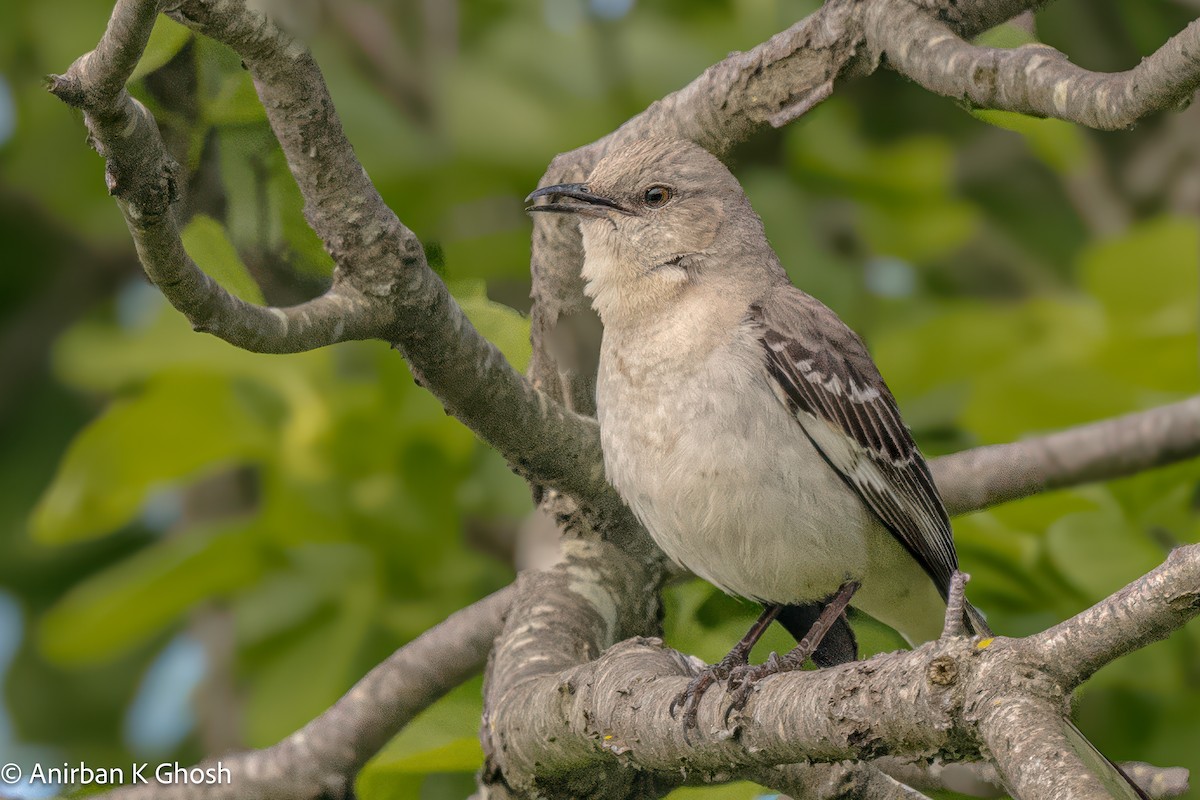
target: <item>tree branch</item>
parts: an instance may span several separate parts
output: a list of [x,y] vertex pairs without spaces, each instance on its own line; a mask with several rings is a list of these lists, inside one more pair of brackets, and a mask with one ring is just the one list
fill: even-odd
[[[806,800],[844,800],[848,798],[868,798],[872,800],[930,800],[928,796],[874,766],[871,762],[848,761],[828,764],[796,764],[759,768],[746,768],[740,776],[794,798]],[[919,768],[913,772],[922,772]]]
[[1099,765],[1084,756],[1084,751],[1095,751],[1063,715],[1061,705],[1042,699],[1015,694],[993,701],[993,707],[986,710],[979,723],[980,732],[992,757],[998,765],[1002,781],[1013,796],[1025,800],[1137,800],[1126,787],[1106,786],[1095,770]]
[[[601,585],[625,598],[623,582],[610,584],[612,552],[576,552],[573,563],[542,574],[539,589],[549,600],[546,610],[525,609],[530,618],[550,614],[560,599],[594,621],[576,637],[542,639],[525,633],[519,678],[496,681],[486,727],[490,755],[511,786],[554,794],[572,786],[571,781],[613,764],[641,777],[685,774],[695,779],[805,760],[830,761],[886,755],[916,759],[936,757],[948,762],[976,759],[986,750],[999,763],[1002,776],[1024,797],[1090,797],[1080,786],[1057,796],[1031,787],[1056,785],[1050,773],[1072,765],[1091,773],[1087,764],[1067,751],[1053,759],[1029,759],[1028,753],[1059,752],[1055,731],[1065,736],[1065,700],[1076,683],[1064,680],[1056,653],[1063,648],[1058,632],[1019,639],[974,640],[960,637],[931,642],[916,649],[813,672],[787,673],[765,680],[729,730],[722,723],[725,699],[714,691],[701,702],[698,729],[689,736],[667,710],[672,698],[686,686],[686,661],[656,640],[636,638],[615,644],[595,661],[583,661],[602,644],[612,612],[595,592]],[[1164,636],[1200,612],[1200,545],[1177,549],[1163,565],[1068,623],[1076,633],[1075,646],[1123,654]],[[1032,729],[1011,726],[1012,713],[1044,720]],[[1143,625],[1097,626],[1097,619],[1135,619]],[[1020,730],[1021,745],[1000,741]],[[526,616],[516,608],[508,625]]]
[[1048,672],[1066,686],[1076,686],[1088,679],[1097,670],[1129,652],[1166,637],[1200,610],[1200,562],[1193,557],[1194,546],[1177,548],[1169,555],[1165,565],[1113,595],[1120,601],[1097,605],[1031,638]]
[[147,274],[199,330],[211,332],[244,349],[262,352],[295,352],[346,339],[370,337],[367,298],[351,286],[335,280],[334,288],[322,298],[288,309],[260,307],[231,296],[194,264],[184,251],[171,205],[179,196],[176,181],[179,166],[167,152],[152,114],[123,88],[144,48],[161,4],[147,0],[118,0],[106,31],[96,49],[76,60],[64,75],[49,78],[49,90],[68,104],[82,109],[92,144],[106,160],[106,182],[124,216]]
[[1200,396],[1183,401],[1018,442],[974,448],[934,459],[930,464],[939,490],[950,514],[960,514],[1045,491],[1116,478],[1200,456]]
[[146,273],[193,325],[247,350],[274,352],[306,350],[347,339],[380,338],[396,343],[417,375],[459,419],[501,452],[520,473],[592,501],[596,507],[619,518],[625,512],[603,478],[596,424],[552,402],[511,368],[500,352],[476,331],[427,264],[419,242],[383,203],[348,144],[317,66],[306,52],[268,20],[235,3],[182,2],[173,14],[192,27],[234,47],[244,59],[306,201],[306,216],[338,264],[332,288],[324,296],[292,308],[259,307],[230,295],[193,263],[184,251],[172,210],[177,166],[165,150],[152,115],[122,87],[144,45],[159,5],[149,0],[118,0],[110,23],[96,50],[78,59],[64,75],[50,78],[50,91],[83,111],[92,144],[106,158],[108,185],[124,215]]
[[1184,106],[1200,85],[1200,20],[1195,21],[1131,70],[1113,74],[1096,73],[1071,65],[1064,54],[1046,45],[1027,45],[1010,50],[972,46],[949,26],[907,0],[877,0],[867,6],[864,21],[865,41],[872,52],[886,57],[889,65],[934,93],[963,100],[976,107],[1014,111],[1035,116],[1054,117],[1105,130],[1127,128],[1149,113]]
[[[951,791],[975,797],[996,797],[1006,794],[1003,782],[993,765],[986,763],[952,763],[934,762],[930,764],[916,763],[886,756],[873,762],[880,770],[909,786],[920,790]],[[1161,768],[1139,762],[1121,762],[1120,768],[1152,798],[1178,797],[1189,790],[1188,770],[1179,767]]]
[[961,37],[968,39],[1024,14],[1037,11],[1049,4],[1051,0],[957,0],[957,2],[945,2],[945,0],[910,0],[913,6],[922,8],[947,24]]
[[158,800],[191,800],[195,798],[237,798],[241,800],[333,800],[350,797],[354,778],[364,764],[419,713],[456,686],[478,673],[484,662],[515,592],[511,585],[459,611],[404,646],[373,669],[327,711],[290,736],[269,748],[220,757],[221,765],[230,771],[230,781],[217,784],[162,783],[131,784],[105,795],[113,800],[136,800],[143,797]]

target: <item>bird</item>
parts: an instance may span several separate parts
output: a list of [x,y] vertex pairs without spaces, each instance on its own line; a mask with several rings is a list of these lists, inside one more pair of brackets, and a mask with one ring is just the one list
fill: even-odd
[[[583,242],[585,290],[603,323],[596,401],[606,476],[662,550],[676,562],[729,594],[759,602],[801,639],[829,602],[847,602],[897,630],[911,645],[939,635],[951,576],[958,566],[948,518],[926,464],[901,418],[897,405],[861,339],[824,304],[792,285],[741,185],[721,161],[693,142],[643,138],[602,158],[585,183],[548,186],[531,193],[529,211],[571,213],[579,219]],[[853,637],[838,608],[821,640],[811,645],[829,664],[853,659]],[[965,622],[974,633],[988,633],[983,617],[968,604]],[[719,673],[740,665],[752,642],[743,641]],[[761,635],[771,620],[762,618],[752,631]]]
[[[606,477],[667,557],[725,592],[763,605],[762,615],[724,659],[700,672],[670,706],[684,711],[684,725],[694,726],[700,699],[712,684],[726,679],[736,708],[744,707],[750,687],[767,675],[800,668],[810,658],[820,667],[855,660],[858,648],[845,612],[849,605],[897,630],[911,646],[937,638],[945,623],[947,600],[958,564],[949,518],[926,463],[862,339],[825,305],[791,283],[739,181],[720,160],[692,141],[646,137],[613,150],[602,158],[583,182],[543,186],[526,197],[527,212],[573,214],[582,233],[584,290],[604,324],[595,399]],[[754,667],[747,662],[753,645],[776,619],[798,640],[796,649]],[[961,626],[972,635],[992,635],[983,615],[964,599]]]

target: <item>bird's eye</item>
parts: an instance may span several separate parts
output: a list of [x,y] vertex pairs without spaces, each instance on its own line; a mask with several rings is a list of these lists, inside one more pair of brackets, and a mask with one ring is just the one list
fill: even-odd
[[645,190],[643,197],[643,201],[646,206],[650,208],[658,208],[664,206],[673,196],[673,191],[668,187],[660,185],[654,185]]

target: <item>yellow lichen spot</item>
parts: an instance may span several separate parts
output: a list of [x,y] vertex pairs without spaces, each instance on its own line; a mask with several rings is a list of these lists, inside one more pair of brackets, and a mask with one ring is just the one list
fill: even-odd
[[982,650],[987,648],[993,643],[994,639],[993,637],[987,637],[989,638],[982,639],[976,646],[978,650]]
[[613,735],[606,735],[602,738],[606,741],[612,740],[614,738]]

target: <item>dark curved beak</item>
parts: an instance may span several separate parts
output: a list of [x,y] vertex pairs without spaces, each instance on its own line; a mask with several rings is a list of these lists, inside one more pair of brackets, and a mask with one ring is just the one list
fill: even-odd
[[[604,216],[608,208],[624,213],[630,213],[614,201],[606,197],[592,193],[584,183],[571,183],[543,187],[533,192],[525,199],[527,212],[579,213],[594,216]],[[535,200],[542,197],[550,198],[551,202],[540,204],[534,204]],[[578,202],[557,202],[555,198],[569,198]]]

